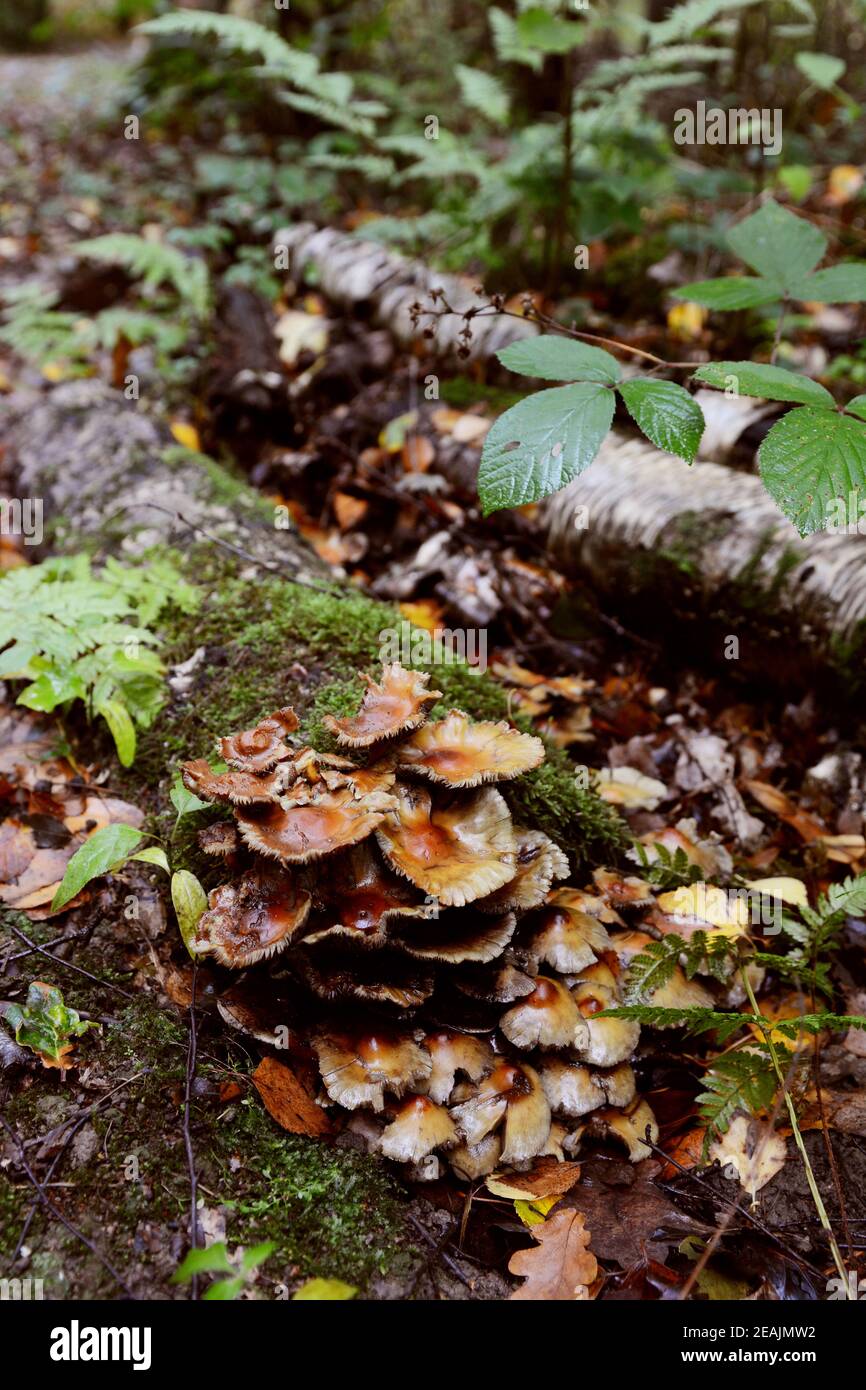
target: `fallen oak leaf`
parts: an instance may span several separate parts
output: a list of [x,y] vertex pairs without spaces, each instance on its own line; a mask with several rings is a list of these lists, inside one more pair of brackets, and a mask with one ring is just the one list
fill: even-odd
[[586,1229],[583,1215],[575,1210],[559,1211],[543,1223],[529,1228],[536,1244],[533,1248],[516,1252],[509,1261],[509,1270],[527,1281],[511,1297],[512,1301],[587,1301],[590,1296],[589,1289],[598,1275],[598,1266],[595,1257],[589,1250],[590,1234]]
[[269,1114],[281,1127],[289,1132],[314,1137],[332,1134],[331,1122],[289,1067],[274,1058],[265,1057],[253,1073],[251,1078]]
[[532,1202],[549,1197],[558,1197],[570,1190],[579,1179],[581,1170],[580,1164],[571,1162],[559,1162],[554,1158],[545,1156],[535,1162],[529,1171],[522,1173],[509,1173],[505,1179],[495,1173],[486,1178],[485,1185],[490,1194],[511,1200]]

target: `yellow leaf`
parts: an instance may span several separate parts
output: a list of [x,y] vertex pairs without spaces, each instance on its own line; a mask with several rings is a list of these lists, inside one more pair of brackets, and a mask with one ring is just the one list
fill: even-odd
[[696,338],[700,336],[707,318],[708,311],[702,306],[690,301],[674,305],[667,311],[667,325],[669,330],[674,336],[684,339]]
[[858,194],[864,183],[864,173],[858,166],[843,164],[832,168],[828,181],[828,198],[837,205],[849,202]]
[[779,899],[789,905],[799,907],[808,905],[808,898],[805,884],[801,881],[791,877],[771,877],[746,882],[748,888],[754,889],[767,896]]
[[292,1301],[333,1301],[354,1299],[358,1289],[338,1279],[318,1277],[310,1279],[299,1288],[292,1296]]
[[749,905],[745,899],[735,894],[730,895],[720,887],[702,882],[697,882],[660,895],[657,900],[659,908],[665,913],[675,917],[693,918],[710,925],[723,935],[741,935],[747,930],[750,918]]
[[184,447],[195,452],[200,452],[200,439],[197,429],[189,423],[181,421],[173,421],[170,426],[171,432],[176,441]]
[[514,1203],[516,1213],[524,1225],[528,1227],[543,1223],[548,1213],[560,1199],[558,1194],[529,1201],[524,1199],[517,1199]]

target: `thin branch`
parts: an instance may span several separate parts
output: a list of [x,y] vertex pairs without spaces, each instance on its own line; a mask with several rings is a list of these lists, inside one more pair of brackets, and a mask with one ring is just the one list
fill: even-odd
[[103,979],[81,967],[53,955],[49,950],[34,942],[22,931],[10,922],[6,922],[7,927],[24,942],[31,950],[43,955],[54,964],[73,971],[101,986],[114,991],[127,999],[133,999],[135,996],[112,982]]
[[[185,1093],[183,1119],[183,1136],[189,1176],[191,1209],[190,1218],[190,1249],[194,1250],[198,1248],[197,1202],[197,1188],[198,1184],[190,1126],[191,1097],[196,1068],[197,1036],[195,1012],[197,975],[197,961],[192,962],[192,974],[191,995],[189,1011],[189,1037],[186,1066]],[[198,1277],[194,1273],[191,1280],[191,1299],[196,1300],[198,1296]]]
[[99,1249],[82,1231],[66,1218],[47,1194],[28,1163],[25,1155],[23,1143],[3,1115],[0,1112],[0,1123],[20,1152],[20,1164],[38,1194],[40,1202],[46,1206],[68,1231],[89,1250],[131,1300],[137,1300],[137,1297],[121,1275]]

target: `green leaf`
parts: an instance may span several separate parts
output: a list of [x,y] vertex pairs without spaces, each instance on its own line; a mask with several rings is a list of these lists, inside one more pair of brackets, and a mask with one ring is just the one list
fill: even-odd
[[804,201],[811,188],[813,180],[811,169],[806,165],[792,164],[779,169],[777,177],[792,199],[798,202]]
[[731,276],[685,285],[672,292],[674,298],[696,303],[710,309],[734,311],[767,304],[779,299],[780,293],[778,286],[762,277]]
[[177,812],[177,820],[186,815],[205,808],[210,804],[206,801],[201,799],[185,787],[181,779],[182,774],[178,773],[170,792],[170,798]]
[[128,710],[123,702],[116,698],[107,698],[97,702],[96,712],[104,717],[109,726],[117,751],[119,760],[124,767],[129,767],[134,759],[136,747],[136,737],[135,728]]
[[354,1299],[358,1289],[338,1279],[328,1278],[313,1278],[304,1283],[292,1296],[292,1301],[333,1301]]
[[176,870],[171,879],[171,895],[183,941],[190,956],[194,958],[196,954],[192,944],[198,923],[207,907],[207,897],[203,888],[197,877],[188,870]]
[[519,42],[529,48],[538,50],[546,54],[559,53],[567,53],[582,42],[585,32],[580,24],[567,21],[553,15],[540,4],[521,13],[516,20],[516,30]]
[[86,884],[125,862],[142,838],[142,832],[124,823],[115,823],[100,828],[91,835],[69,860],[63,879],[51,903],[51,910],[56,911],[74,898]]
[[224,1242],[216,1242],[206,1247],[190,1250],[169,1280],[173,1285],[189,1282],[194,1275],[216,1272],[231,1275],[235,1273],[234,1267],[229,1260]]
[[246,1249],[243,1253],[241,1260],[241,1267],[243,1271],[249,1273],[255,1270],[269,1258],[277,1248],[277,1241],[268,1241]]
[[758,272],[786,290],[800,282],[815,266],[826,251],[827,241],[824,235],[810,223],[771,200],[730,230],[727,236],[728,243],[737,256]]
[[861,394],[851,399],[845,407],[846,411],[859,417],[866,420],[866,394]]
[[612,385],[620,381],[620,367],[615,358],[605,351],[557,334],[550,334],[516,341],[497,353],[499,360],[511,371],[531,377],[562,381],[578,381]]
[[29,986],[25,1006],[12,1003],[6,1011],[5,1022],[14,1030],[16,1041],[41,1055],[44,1059],[63,1064],[63,1059],[70,1050],[69,1040],[99,1026],[92,1021],[82,1021],[78,1013],[65,1005],[61,991],[55,987],[39,981],[33,981]]
[[799,282],[794,293],[798,299],[823,303],[852,303],[866,300],[866,262],[841,262],[833,266],[818,271]]
[[721,389],[732,389],[736,394],[822,407],[833,408],[835,403],[830,393],[818,383],[800,374],[768,364],[755,364],[748,361],[724,361],[704,365],[695,372],[695,379]]
[[684,388],[672,382],[650,378],[636,378],[621,384],[619,390],[634,421],[646,436],[659,448],[678,456],[690,464],[694,461],[704,428],[704,417],[698,404]]
[[536,393],[503,414],[488,433],[484,444],[478,478],[478,487],[484,515],[504,507],[515,507],[536,501],[562,488],[591,464],[610,428],[615,405],[613,392],[602,386],[586,382]]
[[157,846],[152,846],[130,856],[130,858],[134,860],[156,865],[162,868],[166,873],[170,873],[170,868],[168,860],[164,850]]
[[242,1275],[234,1275],[233,1277],[216,1281],[208,1287],[202,1295],[202,1301],[233,1301],[245,1287],[245,1281]]
[[509,112],[509,98],[506,90],[498,78],[486,72],[458,63],[455,70],[464,102],[494,124],[503,125],[507,123]]
[[813,85],[824,91],[830,90],[843,75],[846,69],[846,63],[841,59],[831,55],[800,50],[795,56],[795,64]]
[[802,408],[788,413],[772,427],[761,445],[758,457],[760,474],[767,490],[783,512],[803,535],[824,529],[841,510],[849,520],[858,520],[860,503],[866,498],[866,424],[825,409]]
[[19,695],[17,703],[30,709],[42,712],[51,712],[59,705],[69,700],[82,697],[86,688],[84,682],[71,670],[59,670],[53,669],[42,674]]

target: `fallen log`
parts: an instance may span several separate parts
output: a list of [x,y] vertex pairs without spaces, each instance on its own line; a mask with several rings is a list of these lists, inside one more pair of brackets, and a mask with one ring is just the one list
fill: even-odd
[[[769,498],[759,478],[712,463],[685,464],[644,441],[613,432],[589,470],[542,506],[550,553],[563,568],[588,575],[597,590],[654,627],[682,637],[682,623],[700,620],[717,655],[742,660],[751,671],[800,685],[817,661],[859,685],[866,634],[866,536],[821,532],[802,538]],[[724,650],[728,637],[737,637],[739,646]]]

